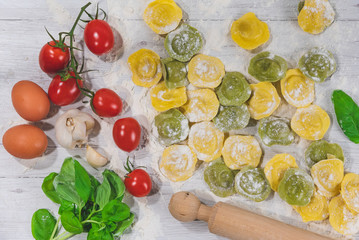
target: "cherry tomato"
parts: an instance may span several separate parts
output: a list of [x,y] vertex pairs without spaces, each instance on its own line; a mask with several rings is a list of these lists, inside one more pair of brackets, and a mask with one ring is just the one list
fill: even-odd
[[116,116],[121,113],[122,109],[122,104],[123,106],[121,99],[115,92],[111,90],[106,88],[102,88],[96,92],[92,100],[92,103],[96,114],[102,117],[112,117]]
[[86,25],[84,32],[84,40],[86,44],[86,45],[91,52],[97,55],[101,55],[106,53],[110,51],[113,47],[114,45],[114,36],[112,30],[110,26],[106,21],[96,19],[91,21]]
[[148,173],[142,169],[136,169],[126,175],[124,182],[126,188],[128,192],[132,195],[136,197],[143,197],[149,194],[151,190],[152,186],[151,178],[150,177]]
[[51,74],[59,72],[59,71],[64,69],[67,65],[69,61],[70,57],[69,49],[66,47],[64,52],[61,48],[55,47],[51,47],[55,45],[55,44],[54,40],[48,43],[50,44],[45,44],[42,48],[39,55],[39,64],[41,69],[46,73]]
[[[74,78],[70,78],[65,81],[62,81],[60,75],[56,75],[51,82],[49,86],[48,93],[48,95],[51,101],[55,104],[61,106],[65,106],[70,104],[74,102],[79,96],[81,92],[76,83],[76,79]],[[79,79],[79,84],[82,88],[83,84],[83,81]],[[69,73],[73,76],[75,76],[74,72]]]
[[138,147],[140,141],[141,135],[141,127],[139,123],[133,118],[123,118],[116,121],[113,128],[113,137],[116,144],[121,150],[128,152],[130,152],[134,150]]

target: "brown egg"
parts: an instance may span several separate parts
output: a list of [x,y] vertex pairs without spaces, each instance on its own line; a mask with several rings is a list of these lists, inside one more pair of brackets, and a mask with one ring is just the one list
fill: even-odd
[[36,84],[32,82],[27,80],[23,80],[18,82],[13,86],[11,96],[13,105],[16,111],[20,116],[26,120],[31,121],[38,121],[44,119],[48,115],[50,108],[50,102],[46,93],[41,87]]
[[2,142],[4,147],[7,151],[7,152],[16,157],[23,159],[29,159],[41,156],[45,151],[47,147],[48,142],[47,137],[43,131],[39,128],[35,126],[25,124],[21,125],[15,126],[7,130],[3,136]]

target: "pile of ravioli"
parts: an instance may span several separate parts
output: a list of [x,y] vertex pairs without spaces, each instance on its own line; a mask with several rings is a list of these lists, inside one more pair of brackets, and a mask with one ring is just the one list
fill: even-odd
[[[330,117],[320,106],[313,104],[315,97],[315,84],[325,81],[336,71],[335,58],[331,52],[322,48],[312,48],[300,58],[297,69],[288,69],[286,59],[269,52],[262,52],[254,56],[250,61],[248,72],[258,82],[250,85],[245,76],[239,72],[226,72],[224,64],[219,58],[199,53],[204,42],[200,32],[193,27],[182,22],[182,9],[172,0],[155,0],[148,5],[143,16],[145,21],[154,32],[165,37],[164,46],[170,58],[161,58],[151,49],[141,49],[129,56],[128,61],[134,83],[139,86],[149,88],[152,107],[160,113],[155,117],[153,132],[161,144],[165,146],[159,165],[161,173],[173,182],[184,181],[191,177],[200,163],[205,162],[204,179],[213,193],[221,197],[226,197],[237,193],[257,202],[265,200],[273,190],[300,214],[304,222],[313,221],[321,221],[329,217],[329,222],[336,231],[346,235],[355,234],[359,221],[359,175],[352,173],[344,174],[344,156],[340,145],[322,140],[330,125]],[[299,168],[294,157],[285,153],[276,155],[262,168],[258,167],[263,153],[258,140],[253,136],[227,134],[235,130],[244,129],[248,124],[251,118],[258,121],[258,135],[265,146],[292,144],[297,137],[313,141],[306,152],[306,161],[310,169],[310,174]],[[267,24],[259,20],[254,13],[248,13],[232,23],[231,36],[235,43],[247,50],[259,49],[270,39],[270,32]],[[292,120],[272,115],[283,101],[297,108]],[[298,21],[301,25],[303,16],[313,1],[307,0],[301,10]],[[313,15],[313,24],[322,23]],[[316,28],[308,22],[306,29]],[[315,2],[327,2],[327,0],[315,0]]]

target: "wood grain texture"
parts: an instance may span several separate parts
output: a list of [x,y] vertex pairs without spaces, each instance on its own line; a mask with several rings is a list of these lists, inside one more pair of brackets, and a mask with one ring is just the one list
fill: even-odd
[[[247,72],[248,63],[253,54],[241,49],[234,44],[229,35],[229,27],[232,21],[248,11],[254,11],[259,18],[266,21],[270,28],[272,37],[266,49],[286,58],[291,67],[296,67],[296,63],[302,54],[308,49],[315,46],[323,46],[333,51],[338,63],[338,70],[329,81],[316,85],[317,100],[329,114],[333,123],[329,133],[325,138],[338,143],[343,147],[347,161],[345,170],[359,173],[359,147],[347,140],[335,122],[335,117],[330,100],[331,90],[340,88],[348,92],[359,102],[358,90],[359,86],[359,5],[357,0],[331,1],[337,14],[336,22],[323,33],[317,36],[308,35],[299,28],[296,21],[296,0],[240,0],[177,0],[185,14],[185,20],[200,30],[206,39],[203,53],[219,57],[225,64],[226,70],[243,72],[251,80]],[[58,14],[65,16],[69,13],[70,19],[61,22],[52,7],[55,0],[11,1],[2,0],[0,4],[0,76],[1,102],[0,131],[1,135],[11,126],[24,122],[13,109],[10,97],[11,88],[18,81],[26,79],[34,81],[46,90],[51,79],[41,71],[38,65],[38,54],[40,49],[49,39],[44,30],[44,25],[53,33],[69,29],[69,24],[86,1],[63,0],[57,4],[65,8]],[[32,213],[39,208],[49,208],[55,212],[58,208],[40,191],[43,178],[53,171],[58,172],[64,158],[71,155],[84,156],[84,149],[70,151],[57,146],[53,126],[57,118],[55,114],[60,109],[53,108],[52,116],[36,125],[44,129],[49,138],[49,146],[46,156],[37,162],[14,159],[0,146],[0,240],[19,240],[32,239],[30,227]],[[90,66],[100,70],[87,75],[95,89],[106,86],[115,89],[130,103],[137,102],[121,84],[130,81],[131,75],[126,65],[127,57],[133,52],[144,47],[152,49],[162,57],[166,56],[163,45],[163,39],[152,32],[142,20],[142,13],[149,0],[134,1],[110,0],[101,2],[102,6],[107,6],[111,23],[123,35],[125,48],[122,58],[114,64],[100,61],[86,50],[85,56]],[[140,201],[146,203],[151,212],[156,213],[156,220],[161,227],[161,234],[154,239],[196,239],[224,239],[209,233],[205,222],[181,223],[172,218],[167,209],[167,205],[173,192],[179,189],[192,191],[200,195],[202,200],[208,204],[212,204],[216,198],[209,191],[202,179],[203,165],[193,177],[182,185],[172,184],[160,177],[151,161],[151,153],[146,148],[136,153],[136,161],[148,167],[149,171],[154,173],[155,182],[160,192]],[[297,214],[276,195],[272,195],[268,200],[262,203],[254,203],[241,197],[222,200],[254,212],[304,228],[309,228],[321,233],[328,234],[327,229],[322,229],[320,224],[303,224]],[[265,152],[263,163],[267,161],[276,153],[287,151],[296,156],[298,161],[303,161],[300,157],[305,148],[305,142],[297,147],[279,147],[269,148],[262,146]],[[113,144],[106,124],[101,124],[101,134],[90,139],[91,144],[110,148]],[[131,232],[124,239],[153,239],[149,231],[144,237],[139,233]],[[121,161],[124,154],[119,150],[111,152],[114,161]],[[125,111],[124,116],[129,116],[134,112],[139,119],[140,113],[130,110]],[[138,203],[127,199],[131,207],[138,210]],[[86,167],[91,173],[100,176],[99,171]],[[109,75],[114,75],[115,81],[107,81]],[[109,127],[115,120],[106,120]],[[248,131],[254,135],[255,126]],[[86,239],[83,235],[72,239]],[[79,29],[77,39],[83,35]],[[146,217],[142,213],[138,213],[140,218]],[[139,88],[134,87],[134,91],[143,91]],[[60,110],[71,109],[71,105]],[[82,106],[79,101],[74,107]],[[145,119],[141,124],[148,124]],[[353,239],[359,239],[358,235]]]

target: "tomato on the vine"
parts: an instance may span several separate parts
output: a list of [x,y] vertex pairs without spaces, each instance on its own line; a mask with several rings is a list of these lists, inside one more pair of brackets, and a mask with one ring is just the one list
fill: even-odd
[[116,121],[113,128],[113,137],[116,144],[121,150],[128,152],[135,150],[138,146],[140,142],[141,136],[141,127],[139,123],[133,118],[128,117],[130,118],[123,118]]
[[59,47],[54,47],[57,43],[53,41],[51,41],[43,46],[40,52],[39,57],[39,63],[40,67],[45,73],[52,74],[56,73],[62,70],[66,67],[68,63],[70,58],[70,54],[69,50],[63,42],[64,47],[65,46],[63,49]]
[[123,104],[121,98],[112,90],[105,88],[104,88],[97,90],[92,100],[92,104],[96,114],[102,117],[112,117],[116,116],[121,113]]
[[114,44],[114,35],[112,30],[110,26],[106,21],[97,19],[94,19],[87,24],[84,30],[84,40],[86,44],[86,45],[91,52],[97,55],[101,55],[107,53],[113,48]]
[[128,172],[125,177],[124,183],[127,190],[130,194],[136,197],[142,197],[147,196],[150,192],[152,188],[152,183],[151,179],[149,175],[145,170],[137,168],[135,168],[128,158],[125,168]]
[[[48,93],[48,95],[51,101],[55,104],[61,106],[65,106],[70,104],[74,102],[79,96],[81,92],[77,85],[76,80],[75,78],[70,78],[65,81],[62,81],[62,77],[60,75],[56,75],[51,82],[49,86]],[[83,82],[82,80],[78,80],[78,82],[81,88],[83,86]],[[74,72],[70,72],[71,76],[75,76]]]

